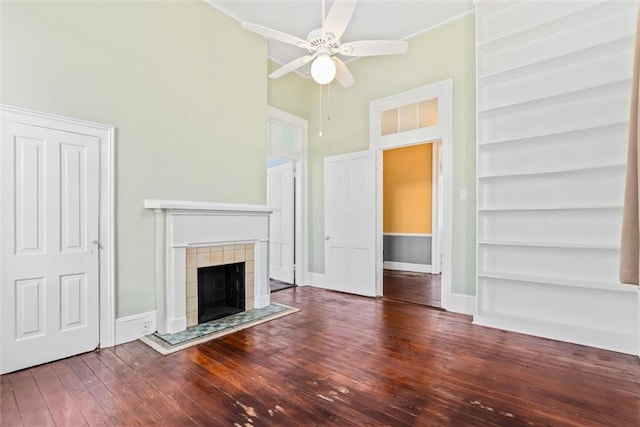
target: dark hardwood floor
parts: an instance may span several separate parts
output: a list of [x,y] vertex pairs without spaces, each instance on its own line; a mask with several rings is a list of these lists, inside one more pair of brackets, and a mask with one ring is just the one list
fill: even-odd
[[539,425],[568,426],[638,426],[640,418],[640,363],[637,357],[471,325],[470,317],[382,299],[370,299],[302,286],[273,294],[274,301],[297,307],[302,311],[164,357],[138,341],[1,376],[1,425],[123,425],[284,426],[317,425],[353,426],[372,425],[520,426]]
[[392,270],[385,269],[383,273],[383,297],[393,300],[441,308],[441,275]]

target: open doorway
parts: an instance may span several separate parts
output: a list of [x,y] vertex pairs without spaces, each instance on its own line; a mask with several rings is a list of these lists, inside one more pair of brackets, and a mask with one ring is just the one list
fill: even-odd
[[438,216],[436,223],[439,238],[432,243],[437,246],[431,253],[440,255],[431,258],[431,274],[440,273],[440,306],[444,309],[457,311],[452,295],[451,283],[452,269],[453,162],[452,149],[453,80],[445,80],[379,99],[370,102],[370,149],[375,155],[376,224],[375,228],[376,248],[376,295],[385,296],[384,284],[383,223],[383,153],[388,150],[402,148],[431,142],[433,151],[438,150],[434,158],[439,159],[437,179],[439,188],[434,194],[439,196],[439,202],[433,205],[439,207],[431,213]]
[[441,308],[441,299],[440,248],[439,241],[442,229],[441,188],[442,177],[441,158],[441,141],[435,141],[386,150],[382,152],[382,198],[383,250],[383,296],[390,299]]
[[270,217],[270,236],[269,243],[270,247],[269,266],[270,290],[274,292],[295,286],[295,266],[296,262],[295,255],[295,163],[289,159],[272,156],[267,156],[267,204],[273,211]]
[[307,240],[306,222],[307,142],[308,124],[306,120],[269,106],[267,126],[267,205],[274,210],[270,221],[269,271],[271,290],[275,291],[302,284],[307,258],[305,247]]

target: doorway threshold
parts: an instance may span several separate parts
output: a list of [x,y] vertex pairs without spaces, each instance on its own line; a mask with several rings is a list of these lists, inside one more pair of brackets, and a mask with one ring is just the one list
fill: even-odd
[[272,279],[270,279],[270,288],[271,292],[275,292],[296,287],[296,285]]

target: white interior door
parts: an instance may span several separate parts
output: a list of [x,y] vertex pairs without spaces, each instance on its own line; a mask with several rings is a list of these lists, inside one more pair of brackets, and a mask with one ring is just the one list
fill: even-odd
[[295,221],[294,196],[295,192],[294,173],[294,162],[288,162],[282,165],[267,169],[268,192],[267,190],[268,206],[274,211],[270,218],[270,278],[292,284],[294,283],[294,239]]
[[374,222],[375,216],[374,193],[374,164],[373,155],[367,151],[327,157],[324,160],[325,226],[325,271],[328,281],[327,285],[335,290],[369,296],[375,296],[375,237]]
[[99,145],[96,137],[40,127],[3,121],[2,146],[2,327],[1,372],[9,372],[95,349],[99,342],[99,256],[98,252],[99,176]]

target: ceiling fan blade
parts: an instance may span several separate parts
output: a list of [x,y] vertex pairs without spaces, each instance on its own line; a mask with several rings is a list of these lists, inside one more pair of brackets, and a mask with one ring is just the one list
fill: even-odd
[[285,43],[294,45],[302,48],[306,48],[310,45],[307,41],[301,38],[259,25],[246,22],[241,23],[241,27],[246,30],[259,34],[267,38],[277,40]]
[[338,53],[347,56],[372,56],[398,54],[406,53],[408,46],[408,41],[403,41],[381,40],[379,41],[359,41],[349,42],[341,45]]
[[314,59],[316,55],[307,55],[300,58],[298,58],[286,64],[273,72],[269,74],[269,78],[274,78],[272,79],[278,78],[301,67],[310,62]]
[[345,63],[340,59],[334,56],[335,57],[331,57],[336,65],[336,74],[335,79],[344,87],[348,87],[352,86],[355,82],[353,77],[351,73]]
[[357,3],[357,0],[344,1],[342,0],[335,0],[324,21],[323,32],[325,34],[333,33],[334,39],[339,40],[343,34],[351,18]]

